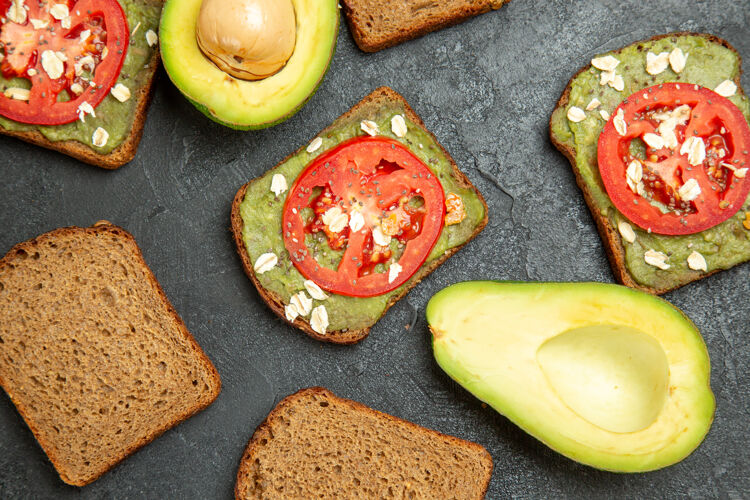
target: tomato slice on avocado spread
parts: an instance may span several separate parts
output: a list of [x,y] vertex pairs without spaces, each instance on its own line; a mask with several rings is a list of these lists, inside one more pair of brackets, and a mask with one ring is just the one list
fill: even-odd
[[[425,261],[440,235],[445,213],[445,198],[440,182],[426,165],[399,142],[381,137],[360,137],[346,141],[315,159],[297,178],[288,195],[283,212],[283,234],[285,245],[295,266],[304,276],[329,292],[358,297],[369,297],[386,293],[405,283]],[[324,265],[316,259],[315,241],[333,251],[340,251],[341,257],[334,269]],[[386,269],[379,273],[375,266],[390,263]],[[394,250],[401,255],[394,258]]]
[[126,16],[117,0],[41,1],[33,0],[0,0],[0,11],[3,17],[0,27],[0,40],[4,55],[0,69],[5,78],[24,78],[30,82],[30,87],[7,87],[0,96],[0,115],[19,122],[40,125],[59,125],[74,121],[97,106],[106,96],[117,79],[123,64],[129,40]]
[[745,175],[750,165],[750,129],[742,113],[730,100],[706,88],[684,83],[666,83],[638,91],[619,105],[603,129],[598,142],[598,164],[603,183],[612,202],[623,215],[642,228],[659,234],[676,235],[696,233],[717,225],[735,214],[746,200],[750,191],[750,176]]

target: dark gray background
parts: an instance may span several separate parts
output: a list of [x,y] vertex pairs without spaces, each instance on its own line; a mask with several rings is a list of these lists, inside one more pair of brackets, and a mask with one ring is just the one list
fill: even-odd
[[[450,283],[471,279],[614,281],[603,248],[568,163],[548,142],[548,117],[569,78],[596,53],[657,34],[678,30],[706,31],[725,38],[750,62],[750,4],[747,0],[685,1],[549,1],[515,0],[503,9],[370,56],[357,49],[342,19],[336,55],[322,86],[302,111],[282,125],[260,132],[236,132],[209,121],[183,98],[161,70],[137,159],[115,172],[105,171],[7,137],[0,137],[0,254],[16,243],[64,225],[89,225],[100,219],[107,219],[131,231],[166,293],[222,376],[223,392],[210,408],[160,437],[87,488],[80,489],[64,485],[5,394],[0,395],[0,498],[230,498],[238,461],[250,435],[278,400],[300,388],[320,384],[341,395],[437,430],[483,444],[496,462],[488,497],[588,497],[731,498],[750,497],[750,313],[747,263],[665,295],[694,321],[706,339],[712,362],[711,382],[717,401],[716,421],[702,445],[683,462],[660,471],[637,475],[612,474],[577,464],[548,449],[452,382],[433,361],[424,314],[427,299]],[[483,233],[394,306],[360,345],[345,347],[319,343],[282,323],[266,308],[243,271],[229,232],[230,203],[237,189],[313,138],[315,134],[378,85],[389,85],[403,94],[487,199],[491,220]]]

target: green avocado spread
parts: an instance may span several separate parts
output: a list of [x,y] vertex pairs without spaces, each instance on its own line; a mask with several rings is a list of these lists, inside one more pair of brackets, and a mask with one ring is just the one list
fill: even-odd
[[[382,107],[366,106],[350,117],[337,120],[320,137],[323,141],[322,146],[311,154],[302,149],[275,168],[249,184],[240,208],[243,225],[243,240],[252,264],[262,253],[273,252],[278,258],[278,264],[269,271],[256,275],[262,286],[276,294],[287,304],[292,295],[304,290],[304,278],[294,266],[284,245],[281,229],[282,212],[288,190],[277,197],[270,190],[273,174],[282,174],[290,187],[301,172],[314,158],[347,139],[362,135],[360,124],[362,120],[372,120],[379,126],[379,135],[392,138],[403,143],[433,171],[440,181],[446,194],[456,192],[463,200],[466,216],[461,223],[444,227],[426,262],[414,276],[402,286],[386,294],[367,298],[358,298],[333,294],[323,301],[315,300],[313,306],[324,305],[328,314],[330,331],[365,328],[375,323],[383,313],[391,299],[424,275],[429,265],[449,250],[466,242],[485,217],[485,207],[477,193],[462,186],[453,174],[452,165],[432,136],[418,125],[406,118],[408,132],[402,139],[391,133],[391,118],[398,114],[406,115],[403,107],[394,103]],[[342,252],[332,251],[324,239],[315,242],[311,236],[307,244],[314,247],[318,262],[325,266],[334,267]],[[390,244],[395,256],[399,254],[395,238]],[[384,272],[381,263],[374,271]]]
[[[557,141],[575,150],[575,166],[592,196],[595,207],[616,229],[621,221],[628,221],[612,204],[601,181],[597,160],[597,141],[605,123],[599,111],[603,110],[610,114],[627,97],[638,90],[665,82],[686,82],[714,89],[725,80],[737,80],[740,73],[740,60],[737,54],[726,47],[701,36],[680,35],[634,44],[605,55],[611,55],[621,61],[614,71],[624,79],[624,89],[621,93],[608,85],[600,85],[601,70],[591,67],[580,73],[571,81],[568,105],[555,110],[551,120],[551,132]],[[628,272],[638,284],[657,289],[665,289],[677,287],[698,277],[702,272],[688,268],[687,258],[695,250],[705,258],[708,272],[728,268],[750,259],[750,232],[744,228],[742,223],[750,206],[750,197],[735,215],[721,224],[695,234],[680,236],[657,235],[641,229],[631,223],[636,235],[633,244],[621,239],[625,252],[625,261]],[[687,56],[685,68],[677,75],[670,66],[660,74],[653,76],[646,72],[646,55],[649,51],[655,54],[671,51],[678,46]],[[598,108],[586,112],[586,119],[576,123],[567,120],[568,109],[573,106],[585,109],[594,97],[602,103]],[[661,269],[645,263],[644,254],[650,249],[667,254],[668,269]],[[750,102],[738,87],[736,94],[729,97],[750,122]]]
[[[131,130],[138,101],[137,97],[139,89],[149,83],[149,78],[152,68],[148,67],[156,47],[149,47],[145,34],[149,29],[157,32],[163,1],[159,0],[118,0],[126,15],[130,32],[133,33],[117,83],[125,85],[131,91],[131,96],[126,102],[120,102],[109,93],[95,109],[96,117],[88,114],[85,118],[85,123],[79,120],[64,125],[46,126],[23,124],[0,116],[0,128],[13,131],[29,131],[36,130],[50,141],[74,140],[84,144],[100,154],[108,154],[127,138]],[[30,88],[30,82],[24,78],[6,79],[0,76],[0,92],[10,87]],[[92,142],[92,135],[99,126],[103,128],[110,134],[107,143],[102,147],[95,147]]]

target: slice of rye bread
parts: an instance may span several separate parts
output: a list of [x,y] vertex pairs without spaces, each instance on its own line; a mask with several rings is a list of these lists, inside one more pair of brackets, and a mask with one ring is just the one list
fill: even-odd
[[[603,216],[596,206],[593,195],[576,166],[576,152],[574,148],[557,140],[552,130],[552,117],[549,126],[549,134],[551,142],[568,160],[573,168],[577,183],[583,194],[586,203],[596,224],[599,235],[603,242],[606,254],[616,279],[623,285],[656,295],[660,295],[676,289],[686,284],[710,276],[722,270],[717,269],[707,273],[697,275],[692,279],[673,287],[654,288],[642,285],[635,280],[628,271],[625,262],[625,251],[620,233],[607,217]],[[705,37],[707,41],[722,45],[737,54],[738,59],[741,59],[735,48],[725,40],[710,34],[690,32],[673,32],[655,36],[643,41],[647,42],[675,36],[691,35]],[[553,112],[568,105],[572,83],[580,74],[591,69],[590,64],[581,68],[570,80],[558,101]],[[743,93],[740,82],[741,69],[734,81],[737,86],[737,93]],[[611,53],[618,53],[617,49]]]
[[147,82],[136,90],[131,98],[137,101],[130,132],[123,142],[108,154],[100,154],[87,145],[76,140],[51,141],[39,132],[35,130],[25,131],[18,131],[8,130],[0,126],[0,133],[6,135],[20,139],[26,142],[65,154],[86,163],[99,167],[112,170],[120,167],[131,161],[135,156],[143,131],[148,109],[153,96],[154,83],[160,60],[160,53],[156,49],[148,64]]
[[[480,233],[488,223],[488,211],[486,203],[482,195],[458,167],[449,154],[426,127],[419,116],[411,108],[402,96],[388,87],[379,87],[342,115],[331,125],[314,137],[323,136],[339,122],[368,109],[376,109],[385,104],[396,101],[402,105],[408,119],[417,124],[432,137],[442,153],[452,165],[453,175],[462,186],[473,190],[478,196],[484,207],[485,216],[472,234],[464,243],[445,252],[442,256],[431,263],[421,267],[398,295],[394,296],[388,303],[382,314],[402,298],[424,278]],[[231,211],[231,224],[235,243],[245,271],[257,289],[261,297],[278,316],[288,323],[300,329],[317,340],[339,344],[351,344],[361,341],[369,334],[370,328],[331,331],[322,336],[313,330],[308,321],[300,316],[293,323],[287,320],[284,310],[284,302],[277,294],[263,287],[256,275],[242,236],[243,222],[239,209],[249,185],[259,179],[254,179],[242,186],[235,195]],[[307,146],[305,144],[278,164],[282,164]]]
[[437,432],[372,409],[360,403],[338,397],[320,386],[302,390],[283,399],[255,431],[241,459],[235,489],[236,499],[329,498],[368,498],[481,499],[486,493],[493,469],[492,457],[481,445]]
[[431,32],[459,23],[469,18],[501,7],[511,0],[342,0],[343,8],[352,34],[359,48],[366,52],[375,52],[424,35]]
[[117,463],[170,428],[208,406],[218,396],[221,386],[219,375],[187,329],[146,264],[133,237],[123,229],[103,222],[88,228],[69,227],[58,229],[12,247],[0,263],[0,382],[64,481],[78,487],[92,482]]

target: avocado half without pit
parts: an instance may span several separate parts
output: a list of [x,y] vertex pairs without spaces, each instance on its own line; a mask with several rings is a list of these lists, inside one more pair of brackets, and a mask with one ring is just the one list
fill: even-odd
[[175,85],[197,108],[213,120],[230,127],[243,130],[265,128],[284,121],[298,111],[313,94],[323,79],[335,50],[339,16],[337,0],[167,0],[163,10],[160,27],[161,53],[166,71]]
[[441,368],[462,386],[548,446],[571,459],[601,469],[620,472],[641,472],[662,468],[682,460],[700,444],[711,425],[716,404],[710,388],[710,365],[707,350],[700,333],[685,315],[665,300],[618,285],[595,283],[542,283],[464,282],[449,287],[436,294],[428,304],[426,314],[433,337],[434,356]]

